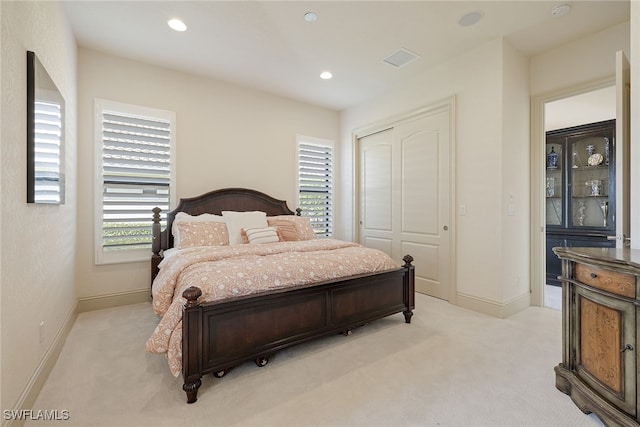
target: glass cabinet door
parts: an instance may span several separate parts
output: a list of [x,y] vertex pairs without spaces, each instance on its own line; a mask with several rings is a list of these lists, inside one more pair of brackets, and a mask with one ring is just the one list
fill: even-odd
[[571,176],[570,219],[570,227],[589,227],[608,228],[611,221],[609,195],[614,194],[613,190],[615,183],[611,181],[609,152],[610,154],[610,137],[595,134],[586,136],[572,139],[568,146],[571,151],[570,172]]
[[563,211],[562,194],[564,186],[563,183],[563,146],[561,142],[557,143],[549,142],[546,145],[546,212],[546,225],[562,225]]

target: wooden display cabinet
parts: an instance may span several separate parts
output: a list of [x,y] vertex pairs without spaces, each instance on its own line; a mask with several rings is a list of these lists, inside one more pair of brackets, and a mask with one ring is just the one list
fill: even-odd
[[616,148],[615,133],[615,119],[591,124],[546,132],[546,239],[547,243],[546,284],[559,285],[558,277],[561,273],[561,262],[553,255],[552,248],[560,246],[575,247],[615,247],[615,240],[611,240],[615,235],[615,192],[615,152]]

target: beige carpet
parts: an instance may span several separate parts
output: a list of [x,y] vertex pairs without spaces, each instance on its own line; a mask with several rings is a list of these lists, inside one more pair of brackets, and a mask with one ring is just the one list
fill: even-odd
[[146,353],[143,345],[158,321],[149,304],[139,304],[80,314],[68,337],[64,348],[33,409],[69,410],[71,420],[54,422],[33,421],[25,425],[94,426],[602,426],[597,417],[584,415],[568,397],[555,389],[553,368],[561,358],[561,312],[552,309],[532,307],[507,319],[497,319],[453,306],[440,300],[418,295],[412,325],[405,324],[401,313],[356,329],[352,336],[335,335],[277,353],[266,367],[260,368],[250,361],[234,369],[224,378],[204,377],[198,400],[194,405],[186,405],[181,379],[171,377],[163,356]]

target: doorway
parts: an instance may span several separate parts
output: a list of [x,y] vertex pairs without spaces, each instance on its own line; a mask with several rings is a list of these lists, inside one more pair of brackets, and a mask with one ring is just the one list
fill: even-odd
[[615,130],[616,138],[615,161],[616,165],[615,180],[615,236],[612,236],[618,248],[626,247],[629,243],[630,227],[630,165],[629,161],[630,133],[630,64],[623,51],[617,51],[615,61],[615,75],[609,78],[535,97],[532,99],[531,141],[531,275],[530,280],[533,305],[545,306],[545,237],[546,231],[545,206],[546,196],[545,176],[546,168],[545,129],[546,109],[552,109],[553,102],[587,94],[611,87],[615,87]]
[[[616,86],[608,86],[602,88],[548,102],[544,105],[544,129],[545,135],[555,130],[554,135],[565,129],[608,121],[616,118]],[[550,235],[548,230],[545,234],[546,241],[545,245],[547,249],[545,254],[546,278],[544,290],[544,306],[561,311],[561,284],[554,278],[560,275],[560,262],[557,258],[549,259],[556,256],[549,249],[553,246],[565,246],[564,240],[557,240],[562,236],[557,234]],[[556,197],[550,196],[547,182],[546,207],[547,219],[547,225],[558,225],[555,216],[549,224],[549,211],[558,212],[557,203],[561,200]],[[609,245],[613,242],[591,242],[583,238],[572,243],[586,246],[597,245]],[[547,176],[562,173],[561,169],[547,172]],[[546,143],[557,142],[552,136]],[[571,160],[574,164],[577,152]],[[547,181],[555,178],[547,177]],[[574,187],[574,191],[581,190]],[[550,206],[556,208],[551,211]],[[565,156],[570,155],[566,151]],[[580,202],[584,205],[582,198]],[[570,219],[570,223],[575,222]]]
[[616,78],[609,78],[534,98],[532,105],[532,186],[531,190],[532,202],[532,222],[531,226],[532,256],[531,280],[532,286],[532,305],[561,309],[560,289],[546,284],[546,229],[545,166],[546,162],[545,135],[548,131],[616,118]]

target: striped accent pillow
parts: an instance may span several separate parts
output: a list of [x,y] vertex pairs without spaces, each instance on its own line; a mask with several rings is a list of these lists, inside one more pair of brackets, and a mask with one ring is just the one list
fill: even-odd
[[317,238],[317,237],[311,225],[308,217],[303,217],[292,215],[281,215],[277,216],[267,217],[268,226],[275,226],[281,232],[284,241],[292,241],[309,240]]
[[298,241],[303,240],[299,234],[296,228],[295,223],[289,220],[267,217],[268,225],[272,227],[276,228],[281,237],[281,241]]
[[249,244],[260,244],[280,242],[277,231],[275,227],[264,227],[262,228],[255,228],[245,229],[244,232],[246,234]]

